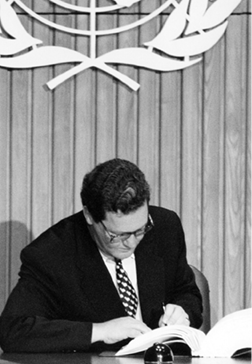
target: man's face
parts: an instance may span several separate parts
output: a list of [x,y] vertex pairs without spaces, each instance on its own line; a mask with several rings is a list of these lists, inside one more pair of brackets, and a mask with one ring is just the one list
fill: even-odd
[[[93,227],[92,231],[94,240],[95,240],[98,247],[106,256],[120,259],[124,259],[130,256],[135,250],[137,246],[143,238],[144,234],[140,234],[138,237],[132,234],[140,229],[144,228],[148,221],[148,206],[146,202],[144,205],[137,209],[137,210],[126,215],[119,211],[117,213],[111,212],[106,212],[105,218],[102,222],[96,223],[90,219],[86,218],[88,223]],[[126,240],[122,241],[116,239],[111,241],[111,236],[127,233],[132,232],[132,233]]]

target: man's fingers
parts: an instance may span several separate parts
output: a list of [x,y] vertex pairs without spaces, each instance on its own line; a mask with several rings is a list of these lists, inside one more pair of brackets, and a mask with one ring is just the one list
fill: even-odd
[[167,304],[169,305],[166,305],[164,313],[161,317],[159,322],[159,326],[163,326],[179,324],[189,326],[190,324],[189,318],[188,314],[184,311],[182,307],[177,305],[171,304]]

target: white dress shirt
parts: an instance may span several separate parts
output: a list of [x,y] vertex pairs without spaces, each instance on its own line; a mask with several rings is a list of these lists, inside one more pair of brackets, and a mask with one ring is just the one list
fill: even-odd
[[[136,292],[138,299],[138,305],[136,314],[135,318],[142,321],[142,318],[140,304],[138,289],[137,280],[136,267],[135,260],[135,256],[133,253],[131,256],[127,258],[122,260],[122,263],[123,267],[127,274]],[[117,286],[116,271],[115,262],[112,258],[105,256],[100,250],[100,253],[109,272],[111,276],[113,282],[118,292],[119,292],[118,285]]]

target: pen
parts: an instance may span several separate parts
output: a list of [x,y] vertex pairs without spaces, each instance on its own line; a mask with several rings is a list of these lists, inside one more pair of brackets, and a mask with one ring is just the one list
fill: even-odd
[[[164,302],[162,302],[162,307],[164,315],[165,314],[165,310],[166,306]],[[163,321],[164,326],[168,326],[166,325],[168,324]]]
[[163,313],[165,313],[165,303],[163,301],[162,305]]

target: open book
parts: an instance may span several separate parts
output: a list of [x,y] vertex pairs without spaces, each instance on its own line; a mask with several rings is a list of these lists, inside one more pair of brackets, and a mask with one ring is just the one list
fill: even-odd
[[120,356],[127,355],[143,351],[145,350],[157,342],[161,342],[169,344],[174,343],[182,343],[188,345],[191,350],[191,356],[210,357],[232,357],[236,352],[251,350],[252,342],[252,308],[237,311],[228,315],[223,318],[206,334],[199,330],[189,327],[181,325],[174,325],[158,328],[139,336],[134,339],[127,345],[118,351],[115,355]]

